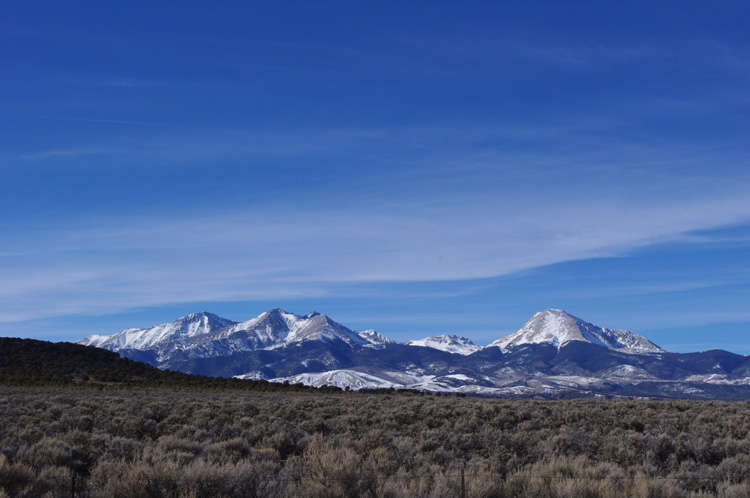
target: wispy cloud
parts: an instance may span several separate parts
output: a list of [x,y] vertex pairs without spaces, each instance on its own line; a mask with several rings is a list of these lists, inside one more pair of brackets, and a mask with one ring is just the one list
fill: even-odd
[[53,116],[42,116],[43,119],[50,119],[66,121],[72,121],[93,123],[114,124],[148,126],[158,126],[158,123],[142,121],[129,120],[106,118],[94,118]]
[[90,148],[84,148],[54,149],[31,153],[23,154],[17,157],[21,160],[40,160],[65,157],[77,157],[107,154],[111,153],[114,151],[103,148],[94,147]]
[[[0,314],[5,321],[69,313],[113,312],[135,307],[167,303],[342,294],[351,283],[438,281],[484,279],[567,261],[626,255],[635,250],[670,241],[691,243],[696,231],[750,222],[750,175],[730,153],[718,166],[714,156],[688,146],[652,141],[625,144],[596,135],[600,129],[620,123],[579,118],[570,123],[518,126],[500,123],[469,126],[444,125],[312,130],[166,130],[114,140],[100,147],[53,149],[23,156],[26,161],[122,152],[128,159],[107,167],[138,169],[174,167],[195,161],[201,164],[231,164],[219,172],[232,195],[216,195],[196,184],[199,195],[184,196],[165,185],[158,203],[149,198],[134,199],[126,213],[87,213],[56,221],[57,229],[21,227],[16,237],[4,240],[4,251],[16,256],[0,258],[0,277],[4,291]],[[181,207],[189,197],[192,214],[179,214],[181,209],[161,210],[161,202]],[[656,285],[655,292],[680,292],[679,283]],[[624,285],[619,293],[644,291]],[[542,150],[524,148],[527,141]]]
[[[335,294],[351,283],[429,281],[486,278],[565,261],[624,254],[636,248],[680,237],[684,232],[747,219],[747,201],[710,199],[666,206],[627,207],[616,201],[609,207],[575,201],[551,206],[526,207],[518,213],[506,205],[461,197],[440,208],[426,209],[421,205],[402,205],[392,211],[355,206],[347,210],[251,212],[185,218],[170,216],[144,220],[124,218],[93,220],[91,226],[26,235],[23,246],[48,247],[46,254],[0,262],[4,290],[2,320],[74,311],[90,312],[94,309],[117,311],[137,306],[194,301],[213,301],[310,295]],[[32,304],[41,296],[48,296],[43,307]]]

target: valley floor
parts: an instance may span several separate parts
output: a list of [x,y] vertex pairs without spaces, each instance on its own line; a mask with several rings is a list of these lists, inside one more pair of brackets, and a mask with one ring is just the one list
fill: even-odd
[[72,496],[89,497],[395,497],[428,497],[461,496],[462,480],[468,497],[540,496],[545,497],[671,497],[694,496],[750,497],[750,402],[645,401],[550,401],[485,399],[413,394],[220,392],[172,389],[98,390],[79,388],[0,388],[0,497]]

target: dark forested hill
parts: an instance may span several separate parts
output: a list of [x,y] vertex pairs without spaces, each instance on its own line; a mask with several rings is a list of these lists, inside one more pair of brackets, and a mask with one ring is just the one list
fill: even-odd
[[[309,390],[308,386],[275,384],[265,381],[259,381],[209,377],[159,369],[147,364],[120,357],[117,353],[91,346],[84,346],[65,342],[55,343],[30,339],[10,338],[0,338],[0,384],[9,385],[26,385],[31,386],[84,384],[203,387],[225,389],[274,390],[278,389]],[[337,388],[327,388],[326,390],[340,390]]]

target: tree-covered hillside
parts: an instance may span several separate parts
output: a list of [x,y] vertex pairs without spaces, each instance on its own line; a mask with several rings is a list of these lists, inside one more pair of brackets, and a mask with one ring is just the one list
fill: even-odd
[[[227,389],[266,390],[309,390],[314,389],[300,385],[286,385],[270,383],[265,381],[242,380],[191,375],[179,372],[161,370],[147,364],[120,357],[117,353],[94,347],[62,342],[58,343],[18,338],[0,338],[0,384],[26,386],[91,384],[95,385],[152,386],[176,386]],[[326,391],[335,391],[339,388],[325,388]]]

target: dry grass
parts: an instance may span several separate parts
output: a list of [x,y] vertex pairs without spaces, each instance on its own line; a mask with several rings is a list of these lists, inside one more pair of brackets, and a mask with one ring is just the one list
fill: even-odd
[[554,401],[498,400],[411,395],[213,392],[152,389],[107,391],[57,388],[0,388],[0,497],[43,497],[70,496],[71,476],[80,473],[75,494],[82,497],[393,497],[429,497],[460,496],[462,472],[467,497],[537,496],[542,497],[750,497],[750,412],[748,403],[623,401]]

